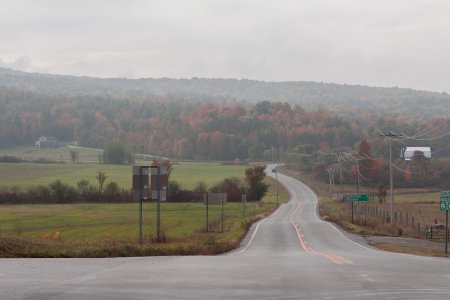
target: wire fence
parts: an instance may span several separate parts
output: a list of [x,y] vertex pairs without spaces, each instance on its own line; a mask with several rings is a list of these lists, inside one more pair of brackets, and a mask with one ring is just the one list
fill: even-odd
[[[445,227],[444,222],[445,214],[440,213],[439,203],[401,203],[393,205],[392,216],[389,203],[378,203],[371,194],[368,201],[361,202],[337,201],[330,200],[322,201],[319,207],[321,215],[331,218],[335,221],[353,223],[359,225],[365,226],[375,231],[386,232],[393,235],[399,235],[408,236],[436,241],[445,242]],[[353,218],[352,215],[352,204],[353,206]]]

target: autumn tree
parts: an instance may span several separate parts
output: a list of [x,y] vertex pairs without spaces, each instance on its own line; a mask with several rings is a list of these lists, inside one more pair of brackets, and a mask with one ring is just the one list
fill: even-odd
[[164,160],[153,160],[153,161],[152,165],[155,166],[163,167],[167,168],[167,174],[169,179],[174,168],[172,163],[168,160],[166,159]]
[[232,178],[227,178],[222,181],[211,187],[210,191],[213,192],[217,192],[215,193],[221,192],[226,193],[228,198],[230,202],[233,201],[241,201],[241,197],[245,192],[245,188],[243,183],[239,178],[235,177],[230,177]]
[[248,198],[250,201],[261,200],[267,192],[268,185],[263,182],[266,175],[264,171],[265,171],[266,167],[265,165],[259,165],[245,169],[245,180],[248,185]]

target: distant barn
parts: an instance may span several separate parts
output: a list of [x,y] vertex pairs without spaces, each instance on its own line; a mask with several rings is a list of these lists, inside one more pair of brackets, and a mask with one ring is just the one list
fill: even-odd
[[423,156],[428,159],[431,160],[431,151],[430,147],[407,147],[404,149],[403,156],[404,160],[406,161],[410,161],[412,160],[415,153],[423,153]]
[[48,137],[42,136],[35,142],[36,146],[37,146],[40,148],[54,148],[58,147],[58,143],[56,139],[56,137]]

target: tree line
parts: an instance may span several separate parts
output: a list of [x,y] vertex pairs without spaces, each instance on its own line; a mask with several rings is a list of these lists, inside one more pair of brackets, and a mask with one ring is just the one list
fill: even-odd
[[[116,182],[107,182],[108,175],[105,172],[99,171],[96,176],[97,182],[93,184],[87,180],[79,180],[75,188],[58,180],[54,181],[48,185],[41,185],[31,186],[25,189],[14,188],[7,190],[0,190],[0,204],[42,204],[85,203],[125,203],[134,202],[133,197],[133,191],[129,189],[121,189]],[[268,186],[264,181],[265,175],[264,171],[266,167],[263,165],[258,165],[246,168],[244,181],[235,177],[227,178],[216,184],[208,188],[204,182],[199,182],[192,190],[181,188],[181,184],[175,181],[169,180],[168,193],[167,201],[172,202],[199,202],[203,201],[203,194],[209,192],[216,192],[226,193],[227,197],[230,202],[237,202],[241,201],[241,196],[246,193],[248,201],[260,201],[266,194]],[[172,165],[166,161],[164,164],[172,171]]]

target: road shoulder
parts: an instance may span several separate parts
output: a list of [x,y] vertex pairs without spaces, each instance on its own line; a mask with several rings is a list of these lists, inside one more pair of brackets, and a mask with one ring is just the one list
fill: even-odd
[[445,256],[444,250],[445,244],[443,243],[427,240],[405,237],[380,236],[366,235],[361,235],[349,232],[336,224],[332,223],[342,234],[356,243],[374,250],[383,250],[393,252],[403,253],[427,256]]

